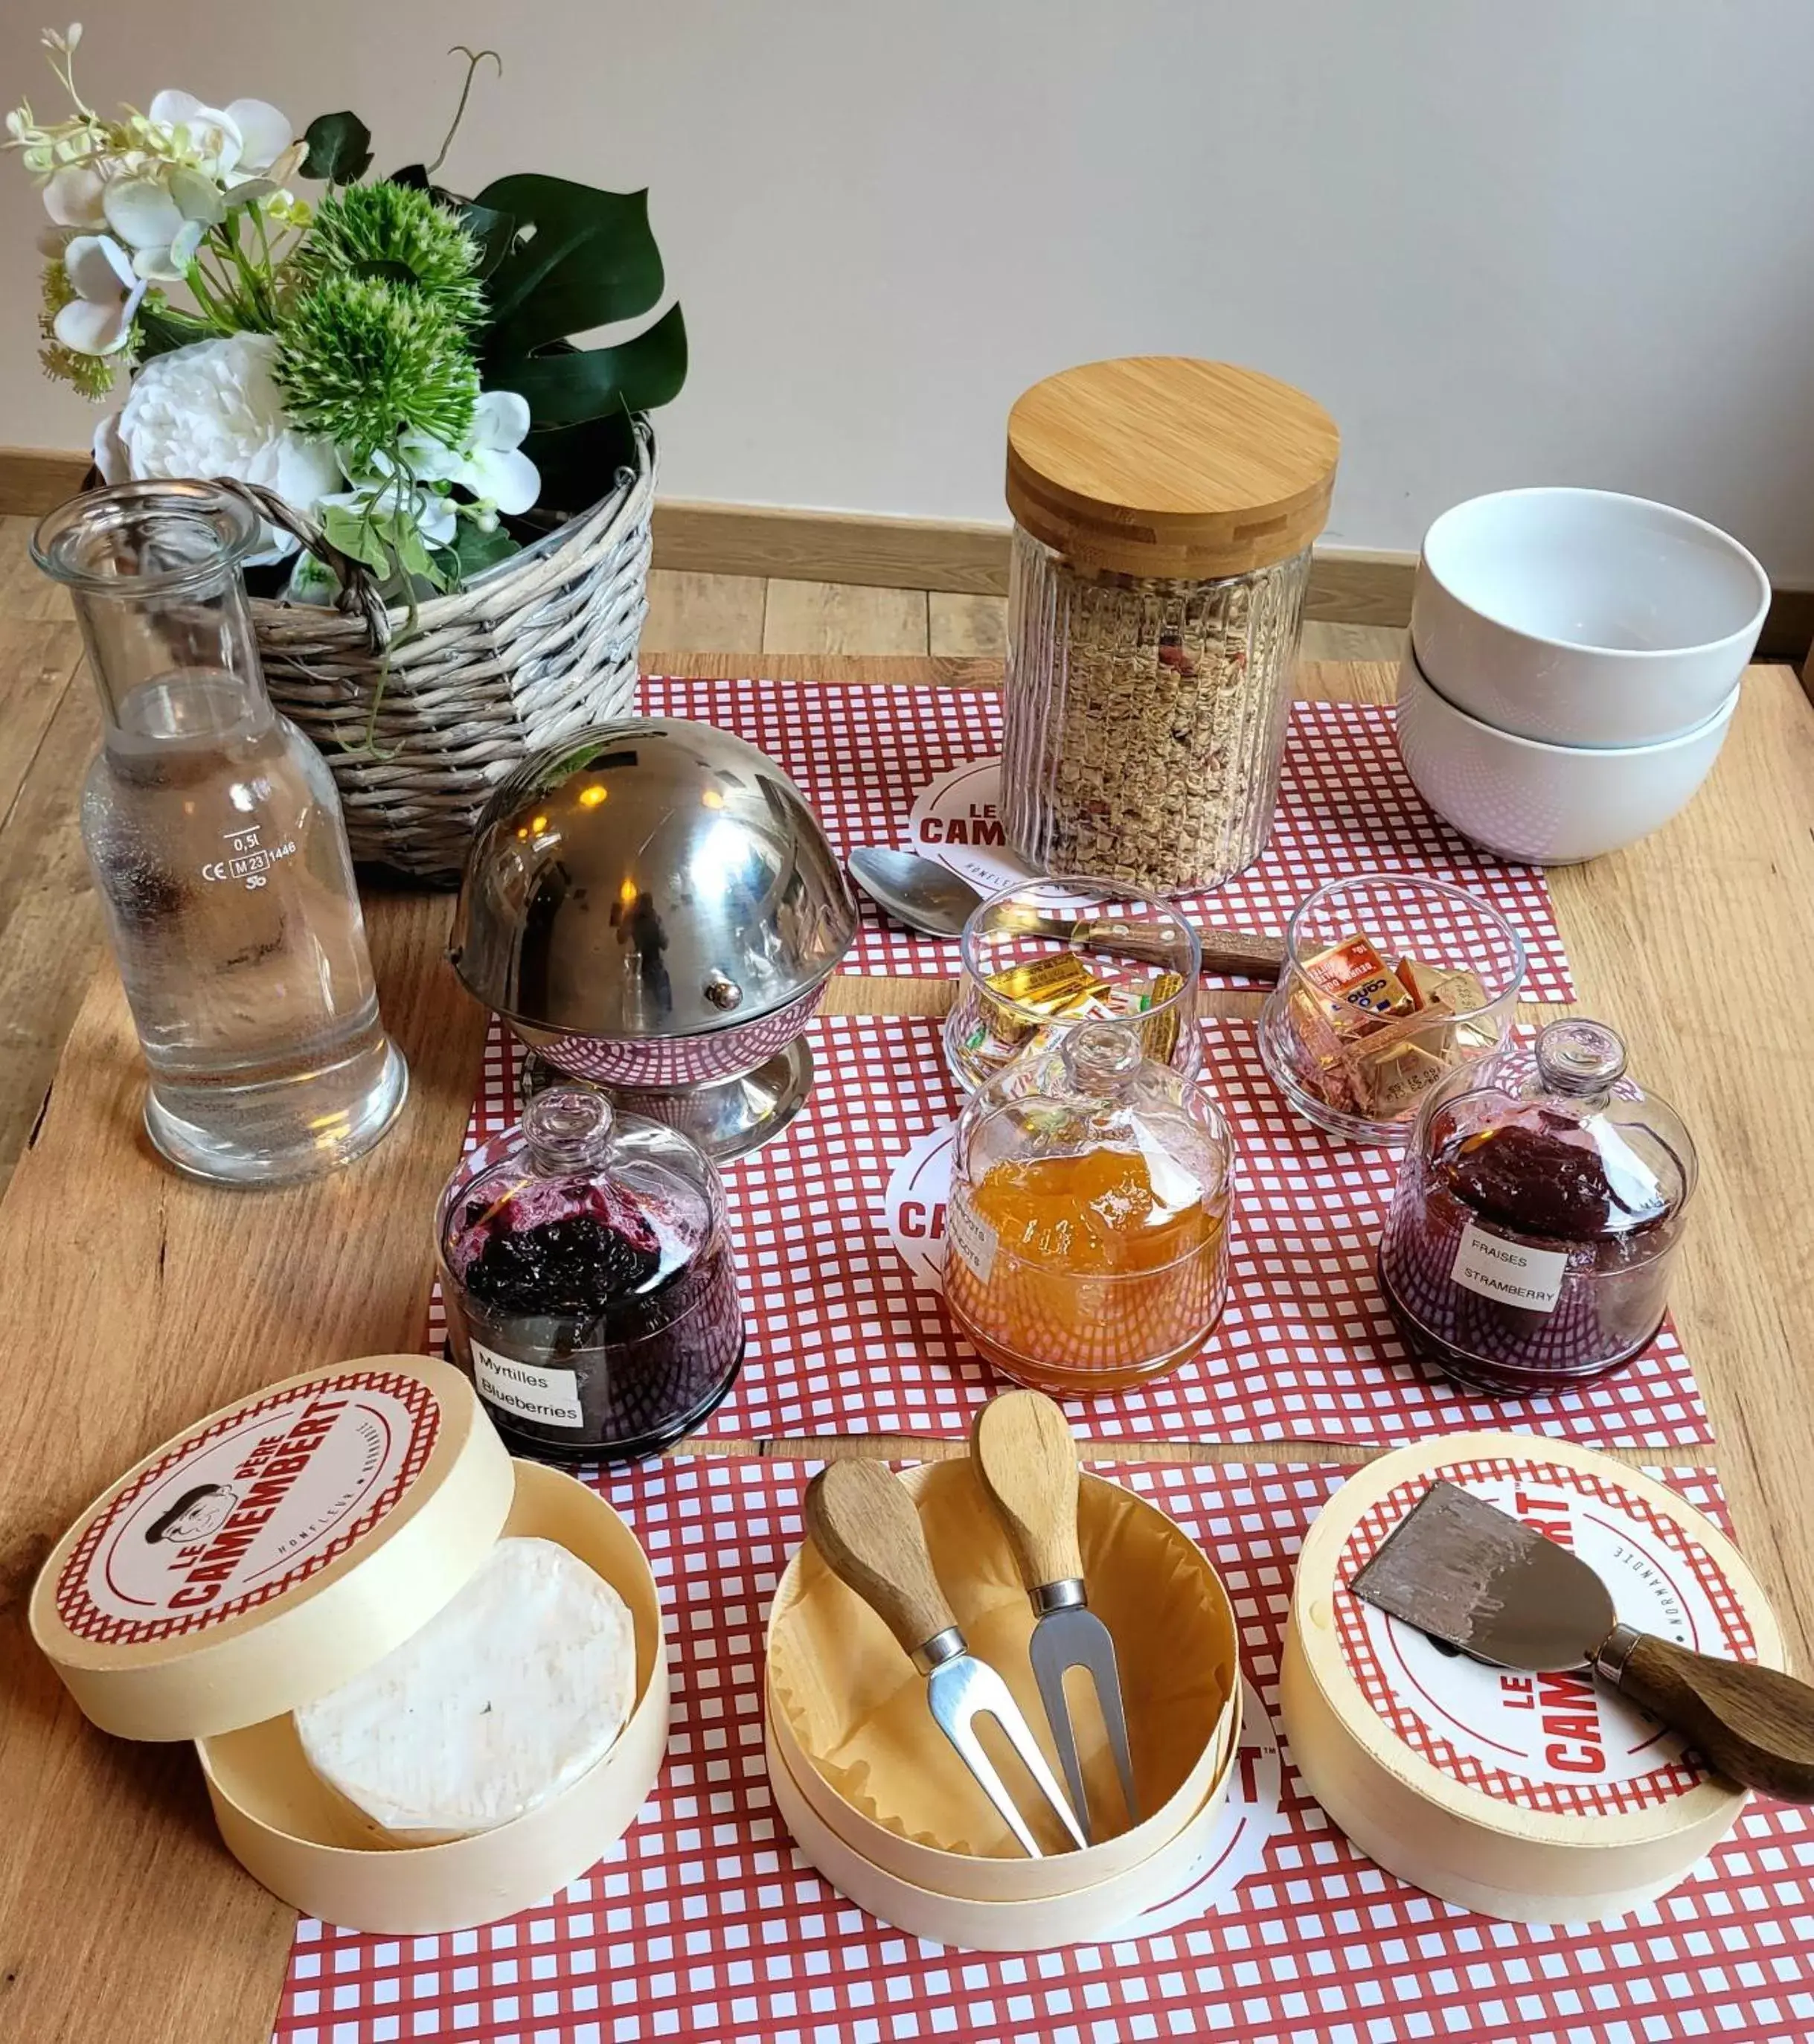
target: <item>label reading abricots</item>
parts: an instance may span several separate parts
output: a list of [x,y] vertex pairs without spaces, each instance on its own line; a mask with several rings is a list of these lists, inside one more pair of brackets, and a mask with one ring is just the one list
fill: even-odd
[[1552,1312],[1558,1303],[1568,1266],[1568,1253],[1537,1249],[1516,1243],[1470,1222],[1462,1229],[1451,1275],[1455,1284],[1500,1302],[1543,1313]]
[[987,1285],[992,1271],[998,1242],[997,1232],[969,1206],[959,1201],[949,1204],[947,1220],[947,1239],[951,1250],[960,1257],[981,1284]]
[[471,1343],[475,1378],[480,1393],[487,1401],[517,1416],[545,1425],[578,1427],[584,1423],[575,1369],[551,1368],[521,1362],[491,1350],[475,1340]]
[[57,1582],[57,1612],[72,1633],[113,1644],[139,1645],[221,1622],[254,1605],[265,1604],[326,1566],[393,1508],[427,1457],[438,1430],[440,1407],[428,1385],[401,1373],[350,1373],[292,1387],[226,1415],[206,1431],[179,1443],[98,1515],[73,1550]]

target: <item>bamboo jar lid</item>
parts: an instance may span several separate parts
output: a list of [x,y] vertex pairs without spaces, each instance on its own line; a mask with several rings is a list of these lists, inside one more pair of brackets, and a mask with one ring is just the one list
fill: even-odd
[[1296,388],[1246,367],[1183,357],[1150,356],[1105,360],[1071,369],[1038,382],[1017,401],[1009,416],[1006,498],[1015,519],[1028,532],[1082,568],[1140,575],[1209,579],[1243,574],[1287,559],[1312,543],[1325,523],[1339,451],[1339,432],[1324,408]]

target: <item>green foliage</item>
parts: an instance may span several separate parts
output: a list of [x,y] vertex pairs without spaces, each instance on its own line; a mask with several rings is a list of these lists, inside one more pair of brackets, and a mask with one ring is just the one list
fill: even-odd
[[388,182],[348,186],[323,199],[297,259],[297,268],[310,283],[335,273],[379,277],[414,288],[436,302],[463,327],[476,326],[486,315],[486,295],[478,278],[482,249],[457,216],[426,192]]
[[612,194],[552,177],[528,174],[499,179],[478,195],[477,203],[513,219],[517,239],[490,280],[494,321],[486,344],[488,357],[497,360],[520,357],[555,340],[642,314],[657,302],[663,286],[663,264],[647,218],[647,193]]
[[304,133],[306,152],[300,170],[302,176],[337,184],[353,182],[363,176],[372,161],[371,130],[355,114],[344,110],[317,117]]
[[214,336],[217,330],[209,322],[173,308],[162,300],[161,294],[152,294],[142,302],[136,325],[140,358],[146,360]]
[[419,434],[456,448],[466,444],[480,383],[463,328],[437,302],[386,278],[330,274],[299,297],[279,328],[280,352],[275,371],[291,417],[303,431],[334,440],[354,473],[370,468],[375,455],[390,454],[405,435]]

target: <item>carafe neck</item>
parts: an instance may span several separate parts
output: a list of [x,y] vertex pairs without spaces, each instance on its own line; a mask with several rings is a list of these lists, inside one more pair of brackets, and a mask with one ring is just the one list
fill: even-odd
[[83,639],[110,743],[120,737],[135,745],[219,736],[263,728],[271,720],[240,564],[259,536],[259,521],[244,502],[209,484],[167,482],[132,484],[83,494],[52,513],[38,528],[32,550],[40,567],[67,588]]

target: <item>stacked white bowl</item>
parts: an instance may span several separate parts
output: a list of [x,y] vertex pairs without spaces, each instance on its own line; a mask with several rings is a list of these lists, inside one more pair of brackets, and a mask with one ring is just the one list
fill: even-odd
[[1740,679],[1760,632],[1771,594],[1762,567],[1742,545],[1711,524],[1674,509],[1628,495],[1551,486],[1507,491],[1465,501],[1439,517],[1426,535],[1416,578],[1410,640],[1399,674],[1399,747],[1412,780],[1431,806],[1468,838],[1507,858],[1547,864],[1578,862],[1628,844],[1663,824],[1689,801],[1711,768],[1738,704]]

